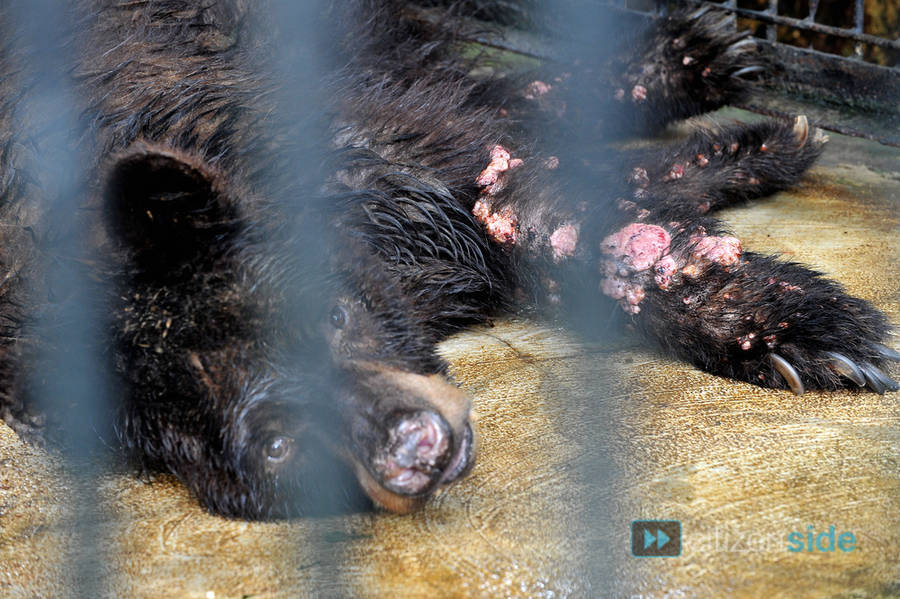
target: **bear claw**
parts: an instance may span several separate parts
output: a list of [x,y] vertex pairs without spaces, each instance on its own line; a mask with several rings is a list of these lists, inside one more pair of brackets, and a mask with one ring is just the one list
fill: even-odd
[[881,344],[877,343],[873,343],[872,345],[874,349],[880,353],[884,358],[889,359],[895,361],[900,361],[900,352]]
[[830,359],[829,365],[837,372],[843,376],[849,379],[861,387],[866,386],[866,380],[863,373],[857,365],[844,355],[834,352],[825,352]]
[[774,367],[783,377],[793,392],[797,395],[802,395],[805,390],[804,386],[797,372],[790,363],[778,354],[772,353],[770,357]]
[[697,19],[707,13],[711,9],[711,5],[705,5],[691,13],[687,16],[687,20],[693,20]]
[[859,365],[869,387],[878,394],[882,395],[887,391],[895,391],[900,390],[900,385],[885,374],[871,363],[866,362]]
[[793,132],[798,143],[798,145],[802,147],[806,143],[809,132],[809,126],[807,118],[805,115],[798,115],[794,121]]
[[[882,370],[870,362],[855,363],[846,356],[835,352],[824,352],[829,359],[829,366],[838,373],[854,382],[860,387],[866,387],[879,394],[883,394],[888,391],[895,391],[900,390],[900,386]],[[877,343],[871,345],[887,358],[896,360],[900,359],[900,353]]]
[[743,75],[763,71],[766,69],[763,66],[755,65],[752,66],[748,66],[740,69],[731,74],[731,77],[735,78],[739,78]]

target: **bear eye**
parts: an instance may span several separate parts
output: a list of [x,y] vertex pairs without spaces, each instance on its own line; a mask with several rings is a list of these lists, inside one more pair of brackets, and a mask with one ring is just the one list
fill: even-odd
[[331,311],[329,316],[329,320],[332,326],[338,329],[340,329],[344,327],[347,321],[347,312],[343,307],[339,306],[335,306]]
[[283,436],[276,436],[270,439],[265,449],[266,458],[269,462],[276,463],[280,463],[285,461],[291,455],[293,442],[290,438]]

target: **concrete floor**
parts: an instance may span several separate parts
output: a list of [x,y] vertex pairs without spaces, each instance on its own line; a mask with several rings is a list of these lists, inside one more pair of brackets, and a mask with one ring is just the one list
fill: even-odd
[[[71,594],[82,556],[98,558],[105,568],[96,584],[101,594],[119,597],[619,597],[899,597],[900,583],[900,394],[808,393],[801,397],[723,380],[669,360],[629,339],[603,345],[579,343],[561,330],[513,320],[455,337],[443,346],[459,381],[473,394],[480,440],[479,460],[471,476],[439,495],[423,511],[405,517],[379,513],[281,523],[245,523],[206,515],[176,481],[162,476],[149,485],[126,473],[110,473],[98,481],[103,520],[88,547],[70,505],[73,484],[50,455],[23,444],[0,423],[0,594],[4,597],[63,597]],[[900,150],[832,134],[825,156],[797,189],[723,214],[747,249],[777,252],[822,270],[900,321]],[[629,524],[634,519],[676,519],[683,524],[683,554],[672,559],[636,559],[630,555]],[[813,525],[817,534],[831,527],[856,535],[857,548],[848,553],[788,553],[786,535]]]

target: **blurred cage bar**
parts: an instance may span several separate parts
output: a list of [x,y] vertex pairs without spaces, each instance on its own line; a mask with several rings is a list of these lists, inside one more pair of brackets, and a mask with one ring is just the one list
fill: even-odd
[[[896,0],[735,0],[703,1],[691,0],[687,4],[698,8],[709,7],[732,15],[736,30],[750,30],[773,58],[776,68],[761,78],[752,96],[740,106],[767,115],[784,117],[805,113],[815,125],[841,133],[875,140],[888,145],[900,147],[900,5]],[[613,0],[604,3],[618,11],[646,19],[657,18],[683,4],[653,0]]]

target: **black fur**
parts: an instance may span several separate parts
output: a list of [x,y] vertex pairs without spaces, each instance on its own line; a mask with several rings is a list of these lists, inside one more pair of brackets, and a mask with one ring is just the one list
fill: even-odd
[[[333,6],[318,15],[329,40],[342,40],[324,62],[324,83],[301,81],[310,75],[264,4],[225,0],[216,2],[85,0],[74,5],[72,38],[62,41],[81,118],[69,130],[72,145],[87,162],[77,177],[85,211],[49,219],[60,200],[42,181],[40,134],[52,118],[22,108],[31,88],[27,52],[12,34],[4,36],[0,169],[2,173],[0,415],[23,436],[39,440],[67,421],[66,412],[44,414],[36,401],[52,389],[37,366],[49,340],[42,332],[71,297],[55,299],[45,264],[55,259],[95,282],[92,306],[107,327],[93,338],[116,378],[119,397],[114,425],[118,443],[141,466],[173,472],[214,512],[237,517],[269,519],[359,504],[359,485],[371,500],[397,512],[416,509],[439,487],[465,475],[475,456],[466,397],[448,378],[435,346],[448,335],[498,314],[530,306],[564,314],[586,294],[591,307],[607,294],[617,300],[638,328],[673,354],[715,373],[764,386],[798,388],[774,354],[790,362],[805,387],[827,389],[857,385],[835,367],[835,353],[852,360],[875,391],[894,387],[884,374],[886,319],[871,306],[806,268],[745,251],[706,213],[793,185],[820,152],[823,140],[800,121],[701,132],[662,153],[611,155],[607,136],[648,130],[720,106],[743,93],[742,71],[765,64],[753,43],[727,31],[718,15],[682,13],[637,36],[641,44],[543,82],[537,73],[506,77],[483,76],[458,50],[458,31],[422,18],[414,3],[364,0]],[[499,3],[419,3],[504,22],[528,22],[536,12],[531,4],[511,13]],[[90,231],[82,256],[55,255],[56,240]],[[295,65],[298,82],[277,65]]]

